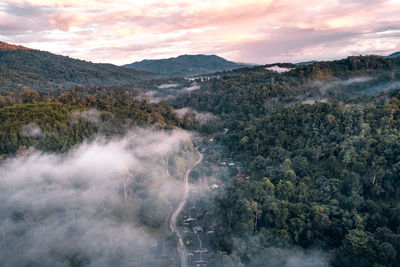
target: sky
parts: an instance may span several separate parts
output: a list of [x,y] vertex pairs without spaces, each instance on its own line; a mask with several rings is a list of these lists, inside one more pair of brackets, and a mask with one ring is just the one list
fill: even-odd
[[312,60],[328,60],[342,58],[352,55],[380,54],[385,55],[400,50],[400,0],[209,0],[194,1],[182,0],[148,0],[144,1],[122,0],[64,0],[60,1],[42,0],[2,0],[0,4],[0,41],[12,43],[95,62],[105,62],[121,65],[144,59],[155,59],[173,57],[183,54],[216,54],[232,61],[262,64],[278,62],[296,62]]

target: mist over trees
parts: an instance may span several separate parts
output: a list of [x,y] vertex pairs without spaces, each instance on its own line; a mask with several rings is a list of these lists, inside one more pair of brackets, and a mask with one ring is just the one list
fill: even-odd
[[[215,241],[215,248],[218,252],[214,264],[257,266],[290,266],[288,255],[301,246],[305,250],[301,253],[317,255],[316,266],[327,264],[338,266],[396,266],[400,260],[398,206],[399,199],[400,121],[398,75],[398,59],[392,61],[378,57],[350,57],[344,60],[298,67],[286,73],[275,73],[260,67],[225,72],[202,82],[202,89],[183,96],[175,102],[176,107],[187,106],[213,113],[221,117],[228,132],[215,138],[226,148],[225,156],[243,164],[244,177],[232,172],[232,185],[211,201],[210,218],[214,218],[219,234]],[[275,251],[278,262],[269,261],[270,250]],[[322,252],[329,251],[329,256]],[[306,105],[301,103],[310,100]]]
[[[64,154],[46,153],[33,151],[16,158],[5,159],[0,166],[1,203],[0,208],[1,239],[0,260],[3,266],[164,266],[166,262],[159,258],[156,249],[161,233],[168,237],[168,224],[169,214],[180,198],[181,178],[185,171],[185,162],[190,161],[193,153],[186,144],[190,137],[189,133],[177,130],[164,132],[141,129],[134,129],[125,136],[108,141],[103,138],[98,138],[91,142],[81,144]],[[167,155],[175,164],[174,177],[168,175],[165,170],[165,159]]]
[[[204,154],[204,162],[192,174],[199,181],[212,177],[219,185],[218,189],[203,191],[204,217],[214,230],[210,251],[209,266],[397,266],[400,261],[400,183],[400,130],[399,58],[387,59],[380,57],[351,57],[339,61],[315,63],[311,65],[275,64],[280,68],[287,68],[292,70],[280,73],[269,70],[269,65],[245,68],[187,80],[178,78],[136,82],[132,85],[114,86],[80,84],[65,90],[2,90],[0,97],[0,224],[0,261],[8,266],[177,266],[176,238],[167,228],[169,216],[179,200],[182,177],[197,148]],[[164,246],[168,257],[162,259],[156,256]],[[237,164],[221,171],[222,162]],[[178,128],[198,133],[193,135]]]

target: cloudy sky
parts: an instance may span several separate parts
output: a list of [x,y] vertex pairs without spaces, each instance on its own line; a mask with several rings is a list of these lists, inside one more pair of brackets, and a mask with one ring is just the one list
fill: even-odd
[[235,61],[254,63],[270,63],[280,61],[296,62],[314,59],[319,60],[341,58],[349,55],[370,54],[387,54],[400,50],[400,0],[220,0],[203,0],[199,1],[179,0],[148,0],[144,1],[126,0],[6,0],[0,2],[0,40],[95,62],[110,62],[116,64],[123,64],[148,58],[162,58],[186,54],[216,54]]

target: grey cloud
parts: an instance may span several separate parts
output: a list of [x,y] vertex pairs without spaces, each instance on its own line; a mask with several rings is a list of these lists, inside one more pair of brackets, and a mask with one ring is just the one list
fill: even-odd
[[[272,32],[271,39],[268,39],[251,42],[244,42],[241,44],[233,47],[233,50],[240,50],[240,57],[247,59],[247,61],[261,63],[276,61],[279,58],[289,58],[291,54],[294,54],[300,51],[304,48],[321,44],[332,47],[340,43],[342,47],[351,42],[351,39],[361,35],[357,32],[347,31],[329,30],[319,31],[311,29],[285,28],[287,29],[279,29],[278,31]],[[333,53],[332,57],[338,56]]]
[[[99,62],[111,61],[115,63],[131,63],[124,61],[130,58],[160,58],[179,55],[178,51],[226,55],[242,62],[251,62],[263,64],[281,61],[329,60],[343,57],[352,54],[389,54],[388,45],[378,43],[394,43],[400,34],[395,32],[379,35],[386,29],[394,29],[399,28],[398,22],[386,22],[385,17],[393,19],[394,11],[384,9],[384,1],[355,1],[343,0],[336,5],[322,6],[321,10],[311,12],[300,7],[288,13],[291,4],[274,1],[269,5],[262,5],[258,8],[251,6],[244,6],[238,10],[233,8],[225,12],[215,12],[211,18],[203,11],[196,15],[182,12],[187,4],[176,4],[169,14],[162,10],[172,6],[155,2],[144,7],[141,15],[133,15],[125,10],[111,9],[81,8],[77,12],[89,15],[83,26],[77,26],[83,31],[70,33],[65,38],[58,36],[58,42],[64,47],[69,46],[74,47],[85,46],[82,51],[63,49],[71,56]],[[46,41],[49,46],[48,38],[55,30],[68,30],[68,16],[63,19],[61,15],[74,15],[74,8],[38,7],[25,3],[20,5],[10,4],[3,9],[7,10],[4,19],[6,23],[0,26],[0,32],[4,39],[13,42],[25,43]],[[366,22],[356,28],[328,29],[299,29],[291,19],[293,12],[305,17],[296,22],[313,25],[315,21],[321,20],[322,24],[330,18],[335,19],[355,11],[365,12]],[[252,22],[258,33],[265,33],[265,37],[257,37],[257,41],[251,40],[244,40],[227,44],[222,39],[210,41],[208,37],[202,40],[201,35],[210,35],[219,29],[229,29]],[[101,34],[110,25],[114,25],[119,22],[124,22],[128,27],[139,25],[152,34],[156,32],[162,39],[143,45],[125,37],[117,37],[113,34]],[[93,34],[102,41],[93,49]],[[121,38],[126,45],[115,46],[115,38]],[[376,14],[369,9],[372,4],[377,9]],[[196,29],[209,28],[203,32],[196,32]],[[146,12],[151,9],[162,11],[153,13]],[[316,47],[316,53],[310,52],[311,47]],[[53,19],[50,28],[49,17]],[[277,30],[273,30],[274,26],[281,27]],[[20,23],[23,15],[25,23]],[[370,21],[376,16],[377,21]]]
[[[17,40],[22,40],[19,42],[27,42],[29,38],[33,40],[31,41],[36,41],[38,37],[31,36],[31,31],[35,32],[44,30],[48,27],[47,23],[39,20],[32,19],[28,19],[25,21],[29,23],[13,23],[12,21],[8,21],[4,24],[0,26],[0,35],[6,36],[10,36],[13,38],[9,41],[13,43],[19,41]],[[21,39],[19,35],[24,35]]]
[[0,26],[0,35],[9,36],[13,36],[13,40],[10,42],[16,42],[20,38],[23,40],[20,42],[29,42],[29,39],[33,39],[33,41],[37,41],[39,36],[32,36],[32,34],[36,34],[45,30],[49,30],[49,25],[48,18],[52,15],[57,14],[58,10],[56,8],[50,7],[33,6],[26,2],[22,5],[8,3],[3,9],[3,22]]
[[52,13],[56,13],[56,9],[51,7],[47,7],[35,6],[29,4],[29,3],[25,2],[24,4],[20,5],[13,4],[9,3],[4,9],[5,12],[12,15],[24,17],[33,17],[52,14]]

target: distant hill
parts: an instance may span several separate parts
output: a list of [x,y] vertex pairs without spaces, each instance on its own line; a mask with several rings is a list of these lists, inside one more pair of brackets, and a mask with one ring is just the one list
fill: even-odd
[[[298,66],[307,65],[311,65],[319,61],[313,60],[312,60],[310,61],[296,63],[294,64]],[[400,57],[400,52],[395,52],[387,56],[383,56],[381,57],[387,58],[391,58]],[[382,56],[380,55],[365,55],[368,56]]]
[[109,64],[99,64],[54,54],[48,52],[31,49],[21,46],[0,42],[0,91],[17,91],[27,87],[41,91],[53,89],[63,90],[77,84],[81,84],[85,83],[90,84],[118,85],[127,84],[150,78],[159,77],[151,73],[133,70]]
[[399,57],[400,56],[400,52],[397,52],[393,53],[385,57],[390,58]]
[[311,65],[317,62],[318,61],[313,60],[311,61],[309,61],[296,63],[294,64],[298,66],[307,65]]
[[142,71],[148,71],[156,73],[174,75],[183,76],[187,76],[211,73],[217,72],[219,71],[230,70],[248,66],[248,65],[236,63],[215,55],[183,55],[173,58],[164,59],[156,60],[144,60],[139,62],[135,62],[131,64],[124,65],[124,67]]

